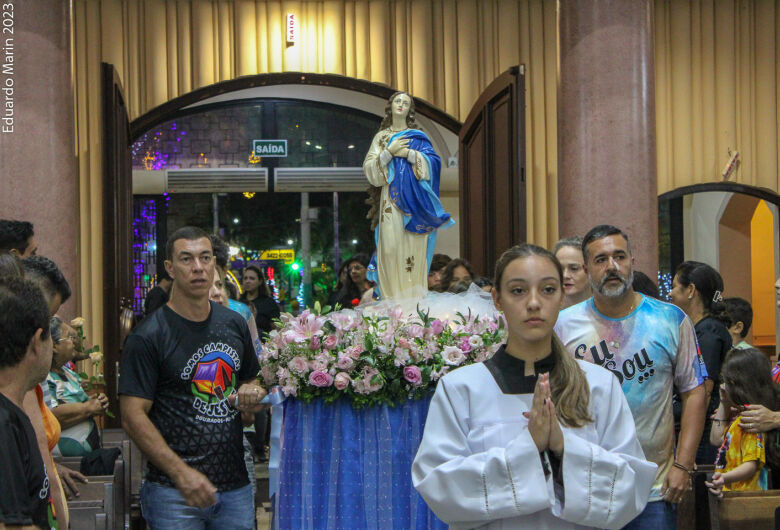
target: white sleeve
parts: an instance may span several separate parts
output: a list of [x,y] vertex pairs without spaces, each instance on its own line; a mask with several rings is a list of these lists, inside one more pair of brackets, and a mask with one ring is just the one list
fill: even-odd
[[410,164],[415,164],[416,158],[416,151],[412,150],[413,149],[408,149],[407,159]]
[[393,157],[387,149],[383,149],[380,153],[379,157],[380,161],[383,166],[387,166],[390,161],[391,161]]
[[[600,400],[594,401],[591,409],[597,412],[596,427],[600,442],[598,446],[576,435],[577,429],[564,429],[564,448],[561,475],[563,479],[562,496],[557,494],[553,514],[564,520],[581,525],[610,529],[623,527],[642,512],[648,500],[658,466],[646,460],[636,435],[634,420],[618,381],[615,377],[610,377],[610,388]],[[592,391],[591,400],[596,395]]]
[[517,437],[505,447],[493,447],[484,452],[472,453],[468,441],[468,427],[458,413],[467,414],[467,403],[454,388],[448,387],[444,378],[439,383],[431,403],[421,444],[412,467],[412,480],[415,487],[435,514],[453,528],[470,528],[496,520],[520,516],[548,509],[553,506],[554,496],[551,475],[545,475],[540,455],[527,429],[523,428]]

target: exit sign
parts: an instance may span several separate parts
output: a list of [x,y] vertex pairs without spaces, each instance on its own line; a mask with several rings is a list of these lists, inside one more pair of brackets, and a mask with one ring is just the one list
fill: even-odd
[[253,151],[255,156],[264,157],[287,157],[287,139],[281,139],[279,140],[253,140]]

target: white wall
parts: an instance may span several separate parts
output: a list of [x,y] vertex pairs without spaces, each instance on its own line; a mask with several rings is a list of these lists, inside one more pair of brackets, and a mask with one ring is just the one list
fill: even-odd
[[720,219],[733,193],[729,192],[702,192],[683,196],[684,255],[686,260],[693,260],[706,263],[715,268],[719,269],[719,232],[718,228]]

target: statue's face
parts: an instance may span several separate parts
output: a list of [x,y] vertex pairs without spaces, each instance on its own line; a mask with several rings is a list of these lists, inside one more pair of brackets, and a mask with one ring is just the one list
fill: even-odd
[[411,105],[411,98],[408,94],[401,93],[396,96],[393,100],[391,104],[391,111],[394,116],[398,116],[405,119],[408,115]]

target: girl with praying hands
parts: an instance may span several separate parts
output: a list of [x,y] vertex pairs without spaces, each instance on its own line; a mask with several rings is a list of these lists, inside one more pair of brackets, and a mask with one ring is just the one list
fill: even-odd
[[637,439],[634,422],[618,380],[607,369],[568,356],[553,330],[564,299],[561,263],[548,251],[535,245],[523,244],[506,251],[497,262],[493,297],[497,308],[505,314],[509,338],[490,360],[454,370],[440,380],[429,410],[423,438],[412,468],[413,484],[437,516],[453,528],[578,528],[582,527],[621,528],[642,512],[648,500],[657,465],[647,462]]

